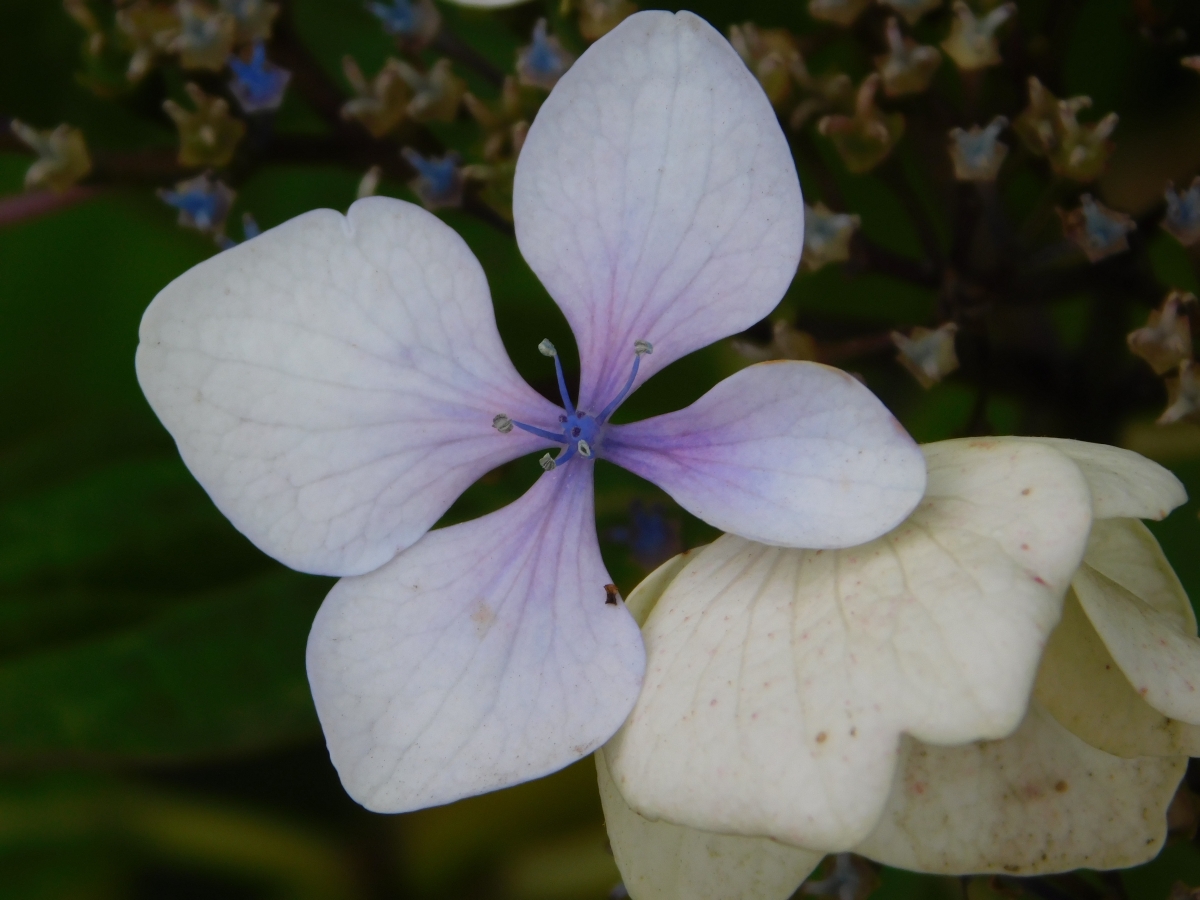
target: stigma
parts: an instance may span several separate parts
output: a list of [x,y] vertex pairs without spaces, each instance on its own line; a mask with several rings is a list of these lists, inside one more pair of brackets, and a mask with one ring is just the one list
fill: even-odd
[[648,341],[640,340],[634,342],[634,359],[630,375],[621,391],[596,415],[577,409],[570,398],[561,363],[555,346],[547,338],[538,345],[539,351],[545,356],[553,358],[564,412],[558,416],[558,421],[555,426],[543,427],[514,420],[504,414],[496,414],[491,426],[504,435],[517,428],[563,445],[564,449],[554,458],[548,452],[538,462],[545,471],[550,471],[574,458],[593,459],[601,446],[604,426],[632,389],[638,373],[641,357],[653,353],[653,347]]

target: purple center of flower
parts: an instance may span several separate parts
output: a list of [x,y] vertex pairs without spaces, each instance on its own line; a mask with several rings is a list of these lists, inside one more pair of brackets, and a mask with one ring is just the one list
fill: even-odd
[[603,427],[631,390],[639,369],[641,357],[652,352],[653,346],[645,340],[634,341],[635,358],[630,376],[621,391],[595,416],[575,408],[569,396],[561,363],[554,345],[548,339],[541,342],[538,349],[542,354],[553,358],[560,394],[565,412],[558,417],[559,432],[513,420],[503,413],[494,417],[492,426],[502,433],[509,433],[515,427],[566,446],[565,450],[553,459],[547,454],[539,461],[547,472],[577,456],[587,459],[593,458],[598,450]]

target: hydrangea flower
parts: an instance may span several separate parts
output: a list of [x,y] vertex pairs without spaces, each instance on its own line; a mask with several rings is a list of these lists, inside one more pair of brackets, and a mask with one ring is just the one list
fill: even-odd
[[172,51],[179,54],[181,67],[188,70],[204,69],[216,72],[223,69],[235,43],[237,31],[237,22],[233,15],[222,11],[215,11],[206,5],[188,0],[180,0],[178,7],[180,28],[171,45]]
[[1180,311],[1184,304],[1196,304],[1196,297],[1188,292],[1171,291],[1159,309],[1150,312],[1146,325],[1127,334],[1127,342],[1131,352],[1145,360],[1153,369],[1157,375],[1163,375],[1192,357],[1192,341],[1189,315]]
[[1109,256],[1129,250],[1128,234],[1136,229],[1136,223],[1129,215],[1112,210],[1086,193],[1080,196],[1080,207],[1068,211],[1058,210],[1065,236],[1085,254],[1090,262],[1097,262]]
[[210,166],[222,167],[230,163],[246,131],[245,123],[231,115],[227,101],[223,98],[209,96],[198,85],[189,82],[183,86],[195,109],[189,110],[172,99],[163,101],[163,108],[178,128],[180,146],[178,156],[179,164],[189,167]]
[[888,865],[942,874],[1030,874],[1130,866],[1155,856],[1166,834],[1165,812],[1200,736],[1200,641],[1187,597],[1141,518],[1159,519],[1187,499],[1177,478],[1153,462],[1118,448],[1057,439],[1004,438],[949,441],[923,447],[930,468],[926,498],[904,524],[870,544],[832,552],[771,548],[728,535],[665,564],[632,592],[628,609],[643,623],[648,653],[648,681],[626,725],[596,757],[611,844],[633,899],[786,900],[826,852],[852,851]]
[[890,97],[894,97],[923,92],[929,87],[936,69],[940,66],[942,57],[937,48],[927,45],[922,45],[911,38],[903,36],[896,18],[888,18],[884,33],[888,44],[888,53],[874,57],[875,66],[882,78],[885,93]]
[[950,33],[940,46],[961,70],[970,71],[997,65],[1001,62],[996,32],[1017,10],[1016,4],[1009,2],[996,7],[982,17],[978,17],[963,0],[956,0],[952,7],[954,15]]
[[1004,116],[996,116],[984,129],[974,125],[968,130],[956,128],[950,130],[950,154],[956,178],[961,181],[991,182],[995,180],[1009,150],[1008,146],[998,140],[1000,134],[1009,122]]
[[423,48],[433,41],[441,28],[443,18],[430,0],[391,0],[390,4],[372,2],[367,4],[368,10],[379,19],[384,31],[396,39],[399,44],[407,49],[415,51]]
[[1190,360],[1185,360],[1180,363],[1177,375],[1167,379],[1168,405],[1158,420],[1158,424],[1170,424],[1181,421],[1200,421],[1200,374],[1195,363]]
[[[345,217],[328,209],[309,212],[190,269],[161,292],[143,316],[137,362],[139,382],[192,472],[235,526],[267,553],[301,571],[342,576],[316,617],[306,656],[314,698],[334,764],[351,796],[374,811],[399,811],[441,803],[546,774],[592,752],[618,728],[637,698],[646,664],[640,629],[609,586],[596,538],[592,480],[594,460],[604,458],[658,484],[683,507],[725,530],[775,544],[834,547],[866,541],[903,519],[920,497],[926,476],[919,450],[877,400],[851,376],[814,363],[772,363],[742,369],[684,410],[628,425],[609,421],[625,396],[674,359],[755,323],[773,308],[794,276],[802,244],[802,200],[792,158],[769,102],[727,41],[691,13],[647,12],[630,18],[587,51],[553,89],[532,126],[517,165],[513,212],[518,246],[574,330],[582,366],[578,396],[569,397],[558,362],[561,408],[522,382],[500,343],[483,270],[456,233],[420,207],[379,196],[356,202]],[[426,533],[464,488],[501,463],[556,446],[560,455],[523,498],[483,518]]]
[[230,90],[238,101],[243,111],[250,114],[275,110],[281,105],[291,75],[290,71],[267,61],[263,44],[254,45],[249,62],[234,56],[228,58],[229,67],[234,76],[229,85]]
[[881,83],[881,75],[873,73],[863,80],[856,94],[853,116],[836,114],[823,117],[818,123],[818,131],[830,139],[849,171],[858,175],[869,171],[887,158],[904,133],[905,121],[903,114],[897,112],[885,113],[876,105],[875,98]]
[[912,329],[909,336],[897,331],[891,332],[890,338],[898,351],[898,360],[923,388],[929,389],[959,367],[955,344],[957,325],[947,321],[934,330],[919,326]]
[[400,70],[398,60],[388,59],[374,78],[368,81],[353,56],[347,55],[343,59],[343,73],[356,95],[342,105],[341,114],[343,118],[360,122],[374,137],[381,138],[395,130],[405,118],[412,96],[412,92]]
[[410,147],[404,147],[401,152],[404,158],[413,168],[418,175],[409,184],[427,210],[461,207],[464,184],[460,157],[454,151],[439,157],[425,157]]
[[165,203],[178,210],[178,226],[193,229],[212,236],[219,241],[224,233],[225,221],[236,197],[236,193],[220,180],[215,180],[206,172],[197,177],[179,182],[172,190],[159,190],[158,195]]
[[1200,177],[1195,177],[1187,191],[1178,192],[1173,183],[1168,183],[1164,196],[1167,207],[1162,226],[1185,247],[1190,247],[1200,242]]
[[518,51],[516,70],[519,83],[528,86],[538,87],[548,91],[552,89],[557,82],[574,61],[574,56],[564,48],[558,38],[548,34],[546,21],[543,17],[536,22],[530,45],[522,48]]
[[45,130],[37,129],[14,118],[10,123],[10,129],[18,140],[34,152],[38,157],[25,173],[24,182],[25,190],[48,189],[59,192],[66,190],[87,176],[91,172],[92,164],[84,136],[80,129],[63,123],[53,129]]
[[856,214],[839,213],[831,210],[819,200],[814,206],[806,207],[806,228],[802,265],[806,271],[816,271],[828,264],[848,261],[851,257],[851,240],[861,224],[861,217]]

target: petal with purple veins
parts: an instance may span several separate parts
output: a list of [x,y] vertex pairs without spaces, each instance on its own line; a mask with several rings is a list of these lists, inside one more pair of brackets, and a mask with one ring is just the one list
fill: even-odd
[[401,201],[374,197],[355,204],[346,216],[320,209],[296,218],[189,270],[160,292],[142,319],[137,375],[150,404],[176,440],[185,462],[225,515],[261,549],[295,569],[334,575],[362,574],[378,567],[421,537],[468,485],[495,466],[550,444],[528,433],[502,435],[490,426],[499,412],[529,421],[554,420],[558,410],[522,382],[502,348],[482,268],[458,235],[426,211]]
[[771,545],[817,548],[845,547],[869,541],[897,525],[918,504],[925,487],[925,462],[918,447],[877,398],[852,376],[830,367],[808,362],[781,361],[751,366],[724,380],[689,408],[632,424],[610,426],[604,438],[604,456],[665,489],[682,507],[719,529]]
[[632,16],[594,44],[561,78],[531,126],[517,165],[513,204],[516,233],[523,255],[565,313],[579,343],[582,374],[579,408],[595,412],[616,396],[629,373],[635,340],[648,340],[656,349],[643,360],[638,383],[685,354],[748,327],[773,309],[795,274],[803,243],[803,203],[792,157],[767,96],[726,39],[692,13],[643,12]]
[[307,666],[314,699],[332,758],[348,794],[371,811],[398,812],[443,803],[546,775],[592,752],[618,729],[637,697],[644,670],[644,650],[637,624],[622,603],[606,603],[607,576],[595,533],[591,465],[575,463],[546,474],[520,500],[486,517],[432,532],[380,570],[338,582],[319,611],[308,643]]

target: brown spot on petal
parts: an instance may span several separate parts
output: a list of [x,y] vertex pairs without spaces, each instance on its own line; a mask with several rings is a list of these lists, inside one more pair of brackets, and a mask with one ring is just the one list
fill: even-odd
[[1027,488],[1021,491],[1022,495],[1023,496],[1027,496],[1031,494],[1032,489],[1031,488]]
[[827,733],[823,731],[817,734],[816,739],[816,743],[820,744],[824,743],[827,739]]
[[1054,790],[1059,793],[1064,793],[1068,791],[1069,787],[1068,783],[1064,780],[1061,780],[1055,783]]

